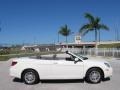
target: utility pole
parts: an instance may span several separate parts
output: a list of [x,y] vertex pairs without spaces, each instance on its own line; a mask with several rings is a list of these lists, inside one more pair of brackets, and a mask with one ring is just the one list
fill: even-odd
[[115,31],[116,35],[115,33],[116,41],[120,40],[119,39],[119,34],[118,27],[117,23],[115,27]]
[[1,30],[1,20],[0,22],[0,32]]
[[120,23],[116,22],[115,27],[115,41],[119,41],[120,38],[119,33],[120,35],[119,28],[119,24]]
[[59,43],[59,31],[58,33],[58,45]]
[[35,46],[36,42],[36,37],[34,37],[34,42],[33,40]]

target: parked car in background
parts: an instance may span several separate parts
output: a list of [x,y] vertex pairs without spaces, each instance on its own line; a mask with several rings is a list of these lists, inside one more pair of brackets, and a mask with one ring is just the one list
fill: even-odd
[[27,84],[34,84],[39,82],[39,80],[46,79],[48,80],[49,79],[84,79],[88,82],[93,83],[97,83],[101,82],[104,78],[107,78],[112,76],[112,68],[108,62],[107,61],[99,60],[92,60],[86,57],[80,56],[82,55],[76,54],[68,51],[64,54],[58,55],[53,55],[53,57],[49,56],[30,57],[18,58],[13,59],[10,69],[10,75],[14,77],[20,78],[21,79]]

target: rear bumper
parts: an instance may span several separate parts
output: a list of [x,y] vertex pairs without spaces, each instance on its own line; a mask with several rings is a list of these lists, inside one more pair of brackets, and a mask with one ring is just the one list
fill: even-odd
[[10,76],[12,77],[21,78],[21,76],[19,72],[17,72],[19,71],[14,68],[12,66],[9,71]]

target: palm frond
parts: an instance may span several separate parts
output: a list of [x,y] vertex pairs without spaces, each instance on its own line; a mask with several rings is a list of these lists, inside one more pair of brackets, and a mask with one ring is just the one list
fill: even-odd
[[87,18],[88,19],[90,23],[94,22],[94,17],[89,13],[85,13],[85,18]]
[[110,30],[109,29],[106,25],[103,24],[99,24],[98,27],[98,29]]
[[80,28],[79,33],[84,36],[86,34],[90,31],[94,30],[93,29],[91,25],[92,24],[86,24],[84,25]]
[[100,24],[99,23],[101,19],[98,17],[96,17],[95,22],[96,24]]
[[67,25],[65,25],[61,27],[58,33],[59,33],[64,36],[67,36],[71,34],[71,30],[69,29]]
[[87,29],[85,31],[84,29],[84,33],[83,31],[81,35],[84,36],[89,32],[91,31]]
[[94,22],[92,24],[94,28],[95,29],[99,29],[100,18],[98,17],[96,17]]

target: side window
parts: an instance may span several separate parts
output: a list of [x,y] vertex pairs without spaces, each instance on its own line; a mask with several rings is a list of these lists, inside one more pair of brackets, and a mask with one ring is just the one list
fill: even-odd
[[65,58],[67,62],[68,61],[74,61],[75,59],[75,57],[71,55],[70,56]]
[[71,56],[71,58],[74,62],[75,60],[75,56]]

